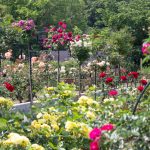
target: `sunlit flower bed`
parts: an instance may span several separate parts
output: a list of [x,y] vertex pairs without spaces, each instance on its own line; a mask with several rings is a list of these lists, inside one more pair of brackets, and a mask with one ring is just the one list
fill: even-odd
[[[0,149],[8,150],[12,149],[19,150],[48,150],[52,149],[77,150],[89,150],[109,149],[113,150],[120,149],[124,149],[139,148],[145,150],[149,149],[149,126],[148,122],[149,118],[149,106],[147,105],[150,98],[149,95],[149,89],[142,100],[142,102],[138,108],[137,115],[132,115],[132,109],[136,101],[136,97],[130,93],[121,93],[117,95],[103,98],[100,94],[95,101],[92,93],[95,89],[91,87],[87,90],[83,96],[77,98],[76,93],[76,89],[74,85],[61,83],[56,87],[52,87],[44,88],[41,92],[37,93],[36,99],[39,103],[32,107],[32,112],[29,112],[26,114],[11,111],[12,104],[11,100],[8,100],[4,98],[0,98],[0,106],[8,109],[1,109],[0,112],[1,116],[0,121],[1,140],[0,141]],[[3,102],[7,100],[7,104]]]

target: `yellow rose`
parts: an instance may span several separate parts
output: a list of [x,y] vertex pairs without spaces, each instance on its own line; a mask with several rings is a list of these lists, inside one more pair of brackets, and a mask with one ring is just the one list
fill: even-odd
[[86,115],[87,118],[94,119],[96,118],[95,113],[91,112],[92,111],[88,111]]
[[45,150],[43,147],[37,144],[32,144],[30,150]]
[[65,125],[66,131],[68,131],[68,132],[72,130],[74,128],[78,127],[77,123],[76,122],[68,121],[67,121]]

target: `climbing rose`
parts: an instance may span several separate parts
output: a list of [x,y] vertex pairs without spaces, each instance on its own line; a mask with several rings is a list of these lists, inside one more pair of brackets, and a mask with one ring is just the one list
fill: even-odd
[[109,96],[114,96],[118,95],[118,91],[114,90],[110,90],[108,93]]
[[100,78],[104,78],[106,75],[106,73],[105,72],[101,72],[99,75]]
[[90,139],[95,140],[96,138],[101,136],[101,130],[98,128],[94,128],[89,134]]
[[141,93],[144,89],[144,87],[140,85],[140,86],[137,87],[137,88]]
[[127,79],[127,77],[125,76],[121,76],[120,79],[122,81],[126,81]]
[[4,82],[4,84],[5,88],[11,92],[15,91],[14,90],[14,86],[13,86],[9,83],[8,82]]
[[147,84],[147,80],[143,79],[141,81],[140,79],[140,83],[143,85],[146,85]]
[[99,146],[97,141],[94,141],[90,143],[90,150],[99,150]]
[[109,77],[105,80],[106,84],[113,82],[111,81],[113,81],[113,78]]
[[104,131],[102,130],[110,131],[114,129],[114,125],[112,124],[107,124],[103,125],[100,129],[101,130]]

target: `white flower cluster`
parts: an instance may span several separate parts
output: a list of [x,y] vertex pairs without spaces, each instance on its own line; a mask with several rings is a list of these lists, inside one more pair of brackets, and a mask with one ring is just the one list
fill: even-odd
[[85,37],[77,41],[71,42],[70,50],[71,49],[73,49],[75,47],[82,47],[82,46],[91,48],[92,47],[92,43],[90,39],[89,35],[85,35],[87,36],[83,36]]
[[97,65],[101,67],[106,66],[110,66],[110,63],[105,61],[100,61],[102,62],[98,62]]

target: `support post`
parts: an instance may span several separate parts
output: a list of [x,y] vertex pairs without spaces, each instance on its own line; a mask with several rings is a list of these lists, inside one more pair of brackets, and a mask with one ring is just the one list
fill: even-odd
[[59,84],[60,80],[60,53],[59,48],[57,52],[58,52],[57,55],[58,53],[57,60],[57,86]]
[[81,96],[81,63],[79,63],[79,96]]
[[96,64],[94,68],[95,74],[95,78],[94,82],[95,86],[95,91],[94,95],[95,93],[94,97],[95,95],[95,101],[97,96],[96,93],[97,87],[96,89],[97,85],[97,68]]
[[31,46],[31,44],[29,43],[28,47],[29,61],[29,92],[30,104],[32,107],[33,103],[33,99],[32,86],[32,61],[31,63],[32,54],[31,49],[32,51]]
[[149,84],[147,84],[142,92],[138,98],[135,105],[133,109],[133,114],[134,116],[137,109],[137,107],[140,102],[140,101],[146,90],[150,85],[150,82],[147,83]]

